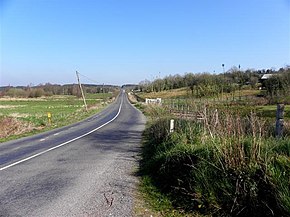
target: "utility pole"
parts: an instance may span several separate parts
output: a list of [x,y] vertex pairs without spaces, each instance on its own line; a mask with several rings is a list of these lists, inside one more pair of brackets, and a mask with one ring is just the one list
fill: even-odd
[[78,82],[81,92],[81,93],[84,103],[86,111],[88,112],[88,110],[85,98],[81,83],[80,84],[79,74],[77,70],[76,73],[76,74]]
[[103,82],[102,92],[103,98],[103,102],[105,102],[105,95],[104,88],[104,84]]
[[240,63],[238,67],[239,69],[239,75],[238,73],[239,77],[239,99],[241,102],[241,91],[242,83],[241,76],[241,72],[240,67],[241,69]]
[[224,90],[223,92],[224,87],[225,77],[225,69],[224,68],[225,64],[222,64],[223,71],[223,75],[224,81],[222,83],[222,94],[221,99],[223,99],[223,94]]

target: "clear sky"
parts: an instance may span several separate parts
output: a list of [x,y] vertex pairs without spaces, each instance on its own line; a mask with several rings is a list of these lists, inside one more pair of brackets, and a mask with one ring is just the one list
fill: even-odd
[[[36,85],[47,82],[60,84],[71,83],[76,83],[76,70],[99,83],[114,84],[137,83],[145,79],[151,80],[159,76],[163,77],[170,74],[183,74],[187,72],[201,72],[220,73],[222,69],[221,64],[225,63],[225,70],[240,64],[242,69],[280,68],[290,64],[290,0],[138,0],[0,0],[1,69],[0,85]],[[85,84],[94,82],[81,78]]]

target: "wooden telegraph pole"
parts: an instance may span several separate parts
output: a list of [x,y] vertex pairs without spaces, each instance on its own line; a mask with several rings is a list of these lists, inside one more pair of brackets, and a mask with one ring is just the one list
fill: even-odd
[[81,92],[81,93],[84,103],[86,111],[88,111],[88,110],[85,98],[81,83],[80,84],[79,74],[77,70],[76,73],[76,74],[78,82]]

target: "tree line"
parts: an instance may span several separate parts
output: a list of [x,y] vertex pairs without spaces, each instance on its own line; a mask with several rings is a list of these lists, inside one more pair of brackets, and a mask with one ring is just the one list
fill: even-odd
[[[151,82],[147,80],[140,82],[138,87],[134,88],[144,92],[157,92],[185,87],[189,89],[193,97],[215,97],[225,93],[230,93],[237,90],[241,90],[243,88],[262,89],[264,96],[274,99],[276,97],[282,97],[290,94],[290,66],[276,70],[272,69],[254,70],[249,69],[244,71],[236,67],[233,67],[225,73],[218,74],[202,73],[187,73],[183,76],[178,74],[174,75],[170,75],[163,78],[158,78]],[[270,78],[263,80],[261,79],[264,74],[271,74]]]
[[[75,84],[68,84],[62,85],[46,83],[47,84],[40,84],[36,86],[25,86],[11,87],[13,86],[0,87],[0,97],[6,96],[20,98],[35,98],[44,96],[63,95],[71,95],[79,97],[81,97],[81,94],[79,85]],[[82,86],[85,93],[91,93],[89,94],[100,93],[106,93],[111,92],[118,88],[117,86],[107,85],[102,85],[84,84]]]

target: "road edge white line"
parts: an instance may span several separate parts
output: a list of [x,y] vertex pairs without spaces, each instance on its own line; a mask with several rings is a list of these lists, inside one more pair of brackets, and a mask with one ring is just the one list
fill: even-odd
[[51,151],[61,147],[75,141],[84,137],[98,130],[107,125],[116,119],[119,115],[121,111],[123,103],[123,97],[122,95],[121,101],[118,112],[112,119],[98,127],[82,135],[68,141],[60,144],[58,145],[41,152],[26,158],[8,165],[4,167],[0,168],[0,171],[2,171],[19,164],[25,162],[29,160],[37,157]]

